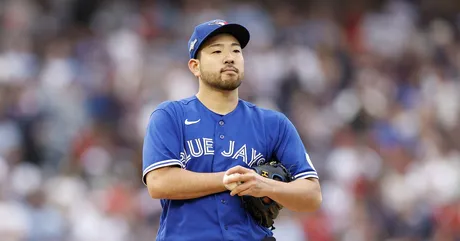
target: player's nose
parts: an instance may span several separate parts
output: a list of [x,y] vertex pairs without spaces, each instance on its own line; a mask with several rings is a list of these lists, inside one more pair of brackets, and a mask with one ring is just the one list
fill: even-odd
[[235,63],[235,59],[233,55],[231,53],[227,53],[224,58],[224,64],[228,65],[231,64],[233,65]]
[[232,64],[233,66],[234,62],[234,59],[232,58],[227,58],[224,60],[224,64],[228,65]]
[[235,64],[235,61],[232,59],[226,59],[224,63],[225,64]]

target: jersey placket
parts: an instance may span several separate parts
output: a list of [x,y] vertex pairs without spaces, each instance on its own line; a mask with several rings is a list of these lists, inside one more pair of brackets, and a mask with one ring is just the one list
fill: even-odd
[[[216,194],[216,198],[218,209],[218,214],[220,222],[220,226],[224,237],[227,240],[229,228],[227,221],[223,214],[226,213],[225,209],[228,209],[228,202],[223,194]],[[216,145],[216,150],[221,150],[228,142],[226,135],[225,129],[225,121],[222,115],[218,117],[220,118],[215,118],[216,122],[215,130],[215,137],[214,137]],[[213,165],[212,169],[216,171],[222,171],[223,163],[216,162],[216,158],[212,164]],[[219,157],[217,160],[221,160]]]
[[[237,108],[236,110],[226,115],[220,115],[213,112],[209,113],[214,121],[214,146],[215,154],[211,166],[211,172],[217,172],[226,171],[230,166],[228,162],[227,152],[233,153],[233,150],[228,151],[232,138],[230,132],[234,126],[230,127],[228,124],[228,119],[235,114],[238,110]],[[231,225],[238,222],[237,220],[233,220],[239,215],[228,215],[234,212],[232,202],[228,199],[231,197],[228,192],[223,192],[214,195],[217,208],[217,213],[221,230],[224,240],[234,240],[234,236]]]

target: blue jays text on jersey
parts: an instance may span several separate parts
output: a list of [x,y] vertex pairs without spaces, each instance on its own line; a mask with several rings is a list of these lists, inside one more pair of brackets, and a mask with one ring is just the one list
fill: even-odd
[[[294,179],[305,178],[318,178],[316,171],[294,126],[286,116],[276,111],[260,108],[246,101],[240,99],[236,108],[231,112],[225,115],[216,114],[205,107],[196,96],[178,101],[169,101],[161,103],[151,114],[145,137],[143,151],[143,180],[145,185],[145,177],[147,173],[155,169],[167,166],[179,166],[187,170],[197,172],[223,172],[236,165],[249,167],[263,163],[272,156],[276,156],[290,171]],[[258,240],[272,236],[272,232],[254,222],[253,218],[242,208],[239,196],[229,196],[231,192],[227,191],[195,199],[185,200],[161,200],[163,210],[158,231],[157,240]]]

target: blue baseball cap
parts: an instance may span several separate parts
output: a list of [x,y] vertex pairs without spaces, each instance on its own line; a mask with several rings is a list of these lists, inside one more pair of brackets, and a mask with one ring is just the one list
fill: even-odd
[[191,59],[196,58],[197,53],[202,44],[208,39],[218,34],[227,33],[232,35],[239,41],[241,48],[245,47],[249,41],[250,37],[249,31],[243,26],[239,24],[233,23],[228,23],[226,20],[217,19],[202,23],[195,27],[194,31],[188,43],[189,55]]

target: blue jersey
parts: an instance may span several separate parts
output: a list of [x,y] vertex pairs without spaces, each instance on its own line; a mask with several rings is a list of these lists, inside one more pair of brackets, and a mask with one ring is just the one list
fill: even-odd
[[[161,103],[151,114],[145,137],[143,151],[143,180],[145,185],[145,177],[147,173],[157,168],[175,165],[190,171],[205,173],[226,171],[233,166],[240,165],[248,168],[264,162],[275,155],[290,171],[294,179],[318,177],[299,135],[291,122],[286,116],[279,112],[258,107],[244,100],[239,100],[237,107],[232,112],[225,115],[217,114],[211,111],[200,102],[196,96],[178,101],[169,101]],[[230,196],[228,191],[188,200],[161,200],[162,212],[157,240],[205,240],[209,241],[218,240],[259,240],[273,235],[270,230],[255,223],[251,216],[242,208],[239,196]]]

